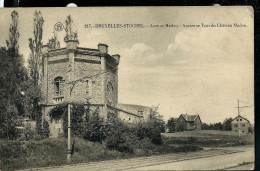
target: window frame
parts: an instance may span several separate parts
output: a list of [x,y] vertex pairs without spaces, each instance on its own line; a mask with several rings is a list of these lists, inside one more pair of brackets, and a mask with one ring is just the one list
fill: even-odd
[[63,97],[64,95],[63,88],[64,84],[63,83],[65,82],[62,77],[59,76],[55,78],[54,81],[54,96],[57,97]]

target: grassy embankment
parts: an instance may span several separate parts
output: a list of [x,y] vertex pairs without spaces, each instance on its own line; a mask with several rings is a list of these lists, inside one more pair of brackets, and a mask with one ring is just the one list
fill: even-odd
[[[10,170],[19,169],[40,167],[53,166],[57,166],[66,164],[67,139],[63,138],[59,138],[57,139],[48,139],[36,141],[26,141],[22,142],[16,141],[1,141],[0,150],[1,170]],[[143,156],[156,154],[160,154],[191,151],[202,150],[198,146],[190,145],[185,145],[176,147],[170,146],[166,144],[160,145],[155,145],[150,142],[150,140],[144,139],[138,143],[134,144],[134,151],[131,153],[124,152],[120,152],[116,150],[111,150],[107,148],[104,144],[92,142],[77,138],[74,138],[75,144],[74,152],[72,158],[72,163],[84,163],[94,161],[114,159],[135,157],[139,156]]]
[[[132,149],[135,149],[131,152],[121,152],[107,148],[105,144],[96,142],[96,143],[77,138],[73,138],[75,148],[72,158],[72,163],[85,163],[93,161],[126,158],[151,155],[192,151],[201,150],[201,147],[222,147],[246,145],[250,145],[254,144],[254,135],[244,135],[239,138],[238,135],[231,132],[221,131],[193,131],[189,132],[183,132],[163,134],[163,145],[153,145],[150,140],[145,138],[137,142],[129,142]],[[1,163],[0,170],[9,170],[29,168],[51,166],[57,166],[66,164],[67,139],[63,138],[56,139],[48,139],[36,141],[25,141],[21,142],[17,141],[0,141],[0,157]]]

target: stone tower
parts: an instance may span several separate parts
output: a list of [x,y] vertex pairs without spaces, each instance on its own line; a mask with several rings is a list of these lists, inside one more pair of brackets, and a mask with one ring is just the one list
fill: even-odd
[[[43,116],[46,120],[50,120],[48,112],[58,104],[71,102],[74,103],[86,104],[87,102],[96,107],[98,106],[100,110],[100,115],[107,119],[107,113],[114,113],[113,110],[116,106],[118,102],[118,68],[120,57],[119,55],[108,55],[108,45],[99,43],[97,49],[78,47],[79,43],[77,35],[75,31],[73,22],[69,16],[66,22],[66,35],[64,39],[66,43],[66,47],[57,49],[53,49],[48,45],[44,45],[42,50],[43,54],[43,83],[42,88],[43,96],[42,107],[44,115]],[[50,122],[50,129],[52,136],[56,137],[60,133],[62,132],[61,125],[62,121],[55,121],[54,123]]]

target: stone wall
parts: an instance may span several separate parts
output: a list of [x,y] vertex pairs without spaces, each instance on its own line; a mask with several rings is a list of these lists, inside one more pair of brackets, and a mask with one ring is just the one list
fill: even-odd
[[[61,55],[56,57],[50,57],[53,59],[53,58],[60,59],[58,60],[50,60],[50,59],[48,60],[47,75],[47,103],[50,104],[55,104],[60,103],[55,100],[55,88],[54,79],[58,77],[62,77],[65,83],[69,81],[69,72],[70,68],[69,64],[68,57],[64,56],[65,55]],[[63,84],[62,88],[63,90],[63,98],[62,102],[64,102],[68,101],[69,93],[69,84]],[[64,60],[64,61],[58,61],[61,60],[62,59],[64,59]],[[65,59],[68,60],[66,62]]]

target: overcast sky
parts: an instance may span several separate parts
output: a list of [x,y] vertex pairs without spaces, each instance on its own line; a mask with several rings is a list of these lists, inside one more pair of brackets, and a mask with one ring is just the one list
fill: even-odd
[[[97,48],[97,43],[106,43],[109,47],[109,54],[121,54],[119,69],[119,103],[146,105],[146,106],[159,105],[159,110],[166,120],[171,117],[177,117],[181,114],[200,114],[202,121],[209,123],[222,121],[228,117],[235,117],[237,113],[237,99],[240,99],[241,105],[252,106],[242,110],[241,114],[254,123],[254,86],[253,31],[253,13],[250,8],[240,7],[235,8],[229,7],[210,7],[206,8],[182,7],[171,8],[167,7],[156,8],[152,7],[148,8],[141,7],[131,8],[108,8],[68,8],[64,10],[49,8],[40,9],[45,20],[44,24],[43,43],[47,44],[47,40],[51,38],[55,23],[60,22],[65,23],[66,16],[70,14],[76,26],[78,32],[80,47]],[[20,18],[19,29],[21,35],[19,40],[20,50],[26,62],[29,55],[28,38],[32,37],[33,27],[33,8],[27,9],[17,9]],[[201,23],[208,24],[216,23],[226,24],[243,23],[248,27],[238,28],[234,27],[230,28],[223,27],[207,28],[150,28],[150,24],[194,24],[201,25]],[[11,20],[10,11],[0,8],[0,31],[1,35],[0,46],[5,46]],[[149,27],[130,29],[85,29],[84,24],[132,24],[143,24]],[[65,30],[57,33],[62,47],[66,46],[63,40]]]

